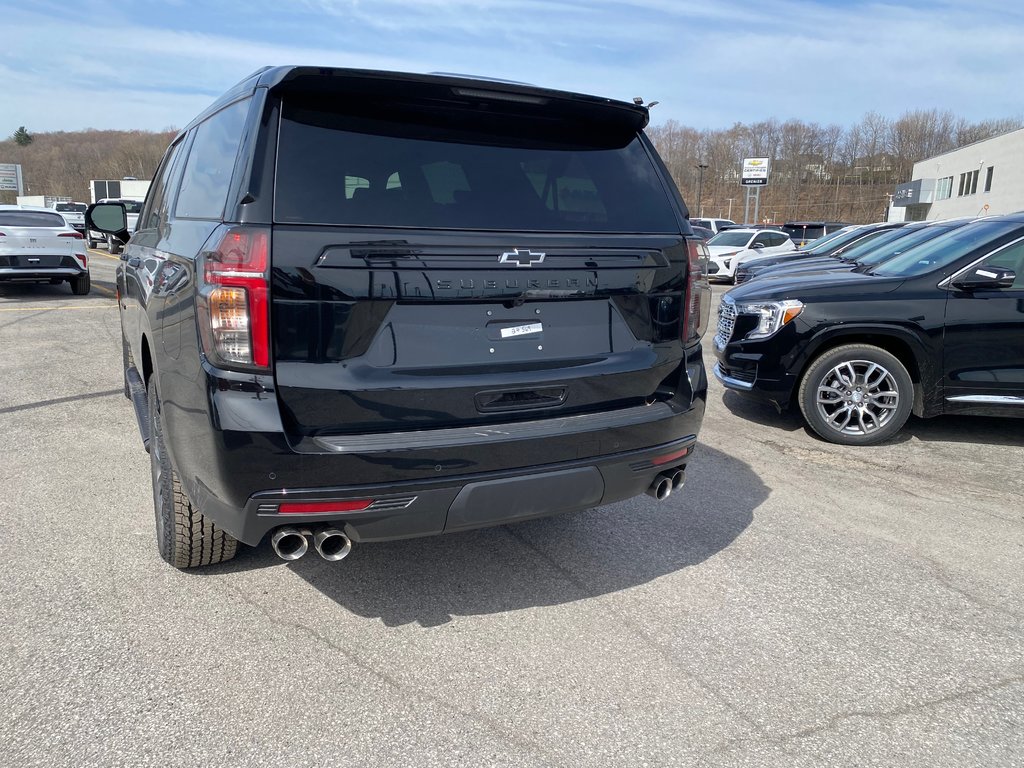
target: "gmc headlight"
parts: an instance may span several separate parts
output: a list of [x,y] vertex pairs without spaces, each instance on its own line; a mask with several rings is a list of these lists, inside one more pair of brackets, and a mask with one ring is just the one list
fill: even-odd
[[744,337],[748,339],[757,339],[770,337],[798,316],[804,310],[804,304],[798,300],[786,300],[782,301],[756,302],[737,304],[736,309],[738,314],[755,315],[758,319],[758,325]]

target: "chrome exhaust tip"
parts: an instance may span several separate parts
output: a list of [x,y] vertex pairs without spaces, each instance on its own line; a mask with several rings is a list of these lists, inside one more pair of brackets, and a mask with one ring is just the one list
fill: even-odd
[[308,542],[305,535],[298,529],[293,527],[282,527],[275,531],[271,540],[272,547],[277,555],[282,559],[288,561],[297,560],[305,555],[308,549]]
[[668,477],[664,475],[658,475],[647,490],[646,493],[650,496],[660,501],[668,498],[672,489],[672,480]]
[[673,491],[681,489],[685,482],[685,471],[682,467],[677,469],[667,474],[671,481],[671,487]]
[[318,530],[314,536],[314,546],[319,555],[326,561],[340,561],[349,555],[352,549],[352,543],[349,537],[341,530],[329,527]]

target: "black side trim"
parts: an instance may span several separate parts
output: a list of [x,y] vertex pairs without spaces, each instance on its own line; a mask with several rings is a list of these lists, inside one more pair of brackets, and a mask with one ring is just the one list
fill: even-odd
[[499,425],[371,434],[313,438],[316,444],[327,451],[342,453],[363,453],[482,445],[524,439],[537,439],[573,433],[583,433],[668,419],[675,415],[670,405],[664,402],[613,411]]
[[150,452],[149,411],[148,396],[146,390],[146,386],[136,366],[131,366],[125,370],[125,376],[128,387],[128,393],[133,405],[145,451]]

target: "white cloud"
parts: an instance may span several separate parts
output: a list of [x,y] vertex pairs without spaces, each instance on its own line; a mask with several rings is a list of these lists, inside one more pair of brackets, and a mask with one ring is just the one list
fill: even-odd
[[103,31],[68,14],[33,9],[5,12],[5,50],[0,53],[4,82],[0,134],[7,135],[20,123],[37,130],[107,127],[156,128],[183,124],[217,95],[261,65],[297,63],[418,71],[466,72],[627,99],[637,95],[663,102],[653,113],[654,120],[673,118],[696,127],[718,127],[770,117],[850,124],[870,109],[892,116],[914,107],[950,109],[971,119],[1018,114],[1017,88],[1024,71],[1017,49],[1024,30],[1024,13],[991,0],[972,3],[938,0],[925,8],[903,2],[845,2],[706,0],[425,0],[312,0],[286,5],[274,0],[230,0],[205,10],[196,2],[179,2],[174,9],[194,32],[159,28],[147,6],[87,0],[80,17],[108,19]]

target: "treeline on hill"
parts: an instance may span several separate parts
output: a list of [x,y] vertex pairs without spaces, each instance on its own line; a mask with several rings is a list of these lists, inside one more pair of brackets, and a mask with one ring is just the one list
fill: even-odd
[[862,223],[883,219],[893,187],[910,180],[914,162],[1024,126],[1020,117],[972,122],[944,110],[909,111],[894,121],[872,112],[851,128],[792,120],[781,122],[774,119],[745,125],[738,123],[729,129],[700,131],[670,120],[647,129],[680,189],[693,217],[698,215],[699,165],[705,165],[701,194],[704,216],[743,220],[745,189],[739,185],[741,163],[745,157],[769,157],[772,163],[769,184],[761,189],[760,220],[775,223],[800,219],[820,219]]
[[[670,120],[647,129],[695,217],[698,213],[699,165],[705,165],[701,196],[703,215],[743,220],[745,188],[739,185],[740,166],[744,157],[768,157],[771,161],[770,183],[761,190],[760,218],[764,221],[780,222],[797,219],[826,219],[860,223],[882,219],[893,187],[910,179],[913,162],[1023,126],[1024,119],[1011,118],[971,122],[946,111],[909,111],[894,121],[872,112],[852,127],[775,119],[718,130],[697,130]],[[88,131],[33,134],[30,143],[22,145],[11,139],[0,141],[0,162],[22,163],[26,194],[68,195],[74,199],[88,201],[90,179],[151,178],[175,131]],[[14,192],[0,192],[0,202],[14,202]]]
[[[127,176],[150,179],[166,149],[177,130],[159,132],[137,131],[86,130],[75,132],[31,133],[31,142],[21,146],[12,138],[0,142],[0,163],[21,163],[26,194],[39,195],[68,196],[77,201],[89,202],[89,179],[120,179]],[[0,192],[0,203],[15,203],[16,192]]]

